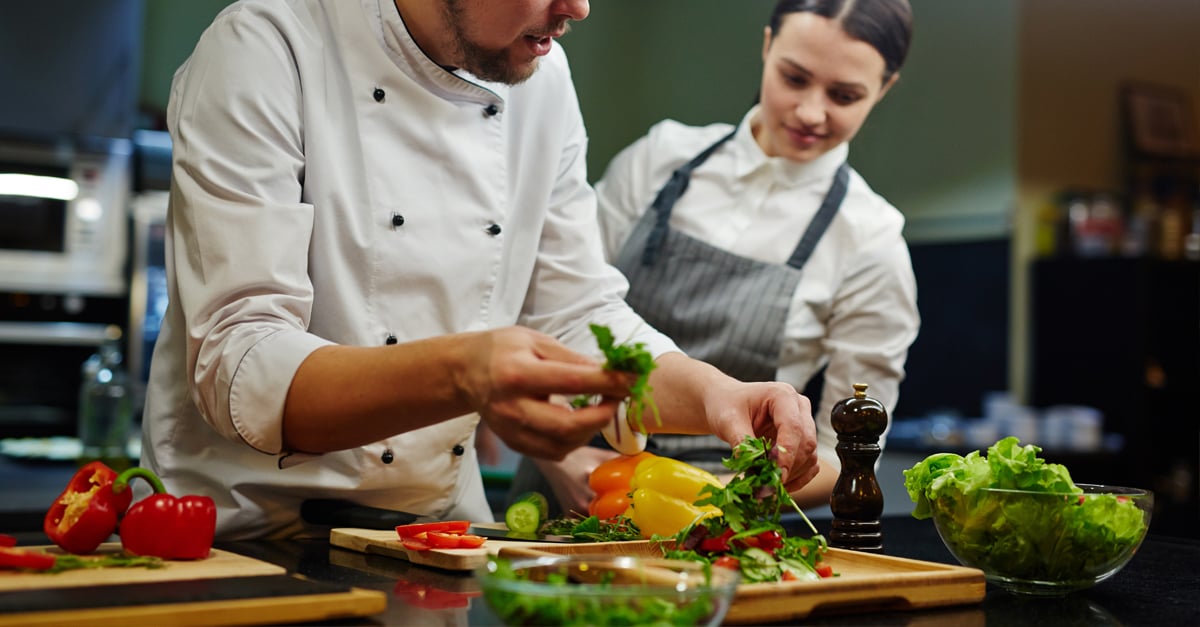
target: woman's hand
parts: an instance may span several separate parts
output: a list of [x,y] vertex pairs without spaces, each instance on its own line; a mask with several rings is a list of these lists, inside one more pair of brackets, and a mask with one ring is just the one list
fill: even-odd
[[575,512],[586,516],[591,501],[595,494],[589,486],[588,479],[593,471],[602,463],[619,455],[613,450],[589,446],[583,446],[571,452],[558,462],[534,458],[534,462],[549,484],[561,508],[564,513]]
[[667,354],[658,359],[659,366],[651,376],[655,399],[664,418],[664,426],[656,431],[686,433],[713,433],[733,446],[749,436],[765,437],[774,444],[778,462],[789,490],[797,490],[815,477],[818,471],[816,452],[816,429],[809,400],[788,384],[775,382],[744,383],[725,375],[711,365],[677,354]]
[[796,490],[808,483],[817,475],[819,468],[816,454],[816,432],[809,400],[787,384],[774,382],[744,383],[731,380],[729,385],[713,389],[706,402],[708,421],[714,434],[733,445],[750,436],[764,437],[772,442],[788,490]]

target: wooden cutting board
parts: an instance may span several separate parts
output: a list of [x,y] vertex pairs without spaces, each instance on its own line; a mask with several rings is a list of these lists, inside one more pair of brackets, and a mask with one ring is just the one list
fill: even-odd
[[364,553],[377,554],[406,560],[415,564],[456,571],[472,571],[485,564],[489,555],[496,554],[504,546],[519,546],[537,548],[554,547],[557,552],[569,552],[581,550],[620,552],[616,547],[629,544],[628,542],[569,543],[530,542],[495,539],[488,539],[482,547],[471,549],[435,549],[416,551],[404,548],[394,530],[376,530],[356,528],[333,528],[331,532],[330,543],[335,546]]
[[[387,609],[387,594],[314,581],[286,574],[286,568],[221,550],[214,550],[208,559],[193,561],[169,561],[161,568],[108,568],[73,570],[54,574],[0,572],[0,624],[6,627],[68,625],[75,627],[123,625],[245,625],[307,622],[326,619],[369,616]],[[98,548],[100,554],[121,552],[119,543],[107,543]],[[55,553],[54,547],[39,547]]]
[[[111,568],[71,570],[53,574],[23,573],[8,571],[0,571],[0,592],[12,590],[75,587],[233,577],[263,575],[279,575],[287,573],[283,567],[214,548],[207,559],[191,561],[165,561],[163,568]],[[98,548],[96,555],[114,555],[122,553],[120,543],[105,543]],[[44,550],[50,553],[61,554],[61,550],[54,547],[30,547]]]

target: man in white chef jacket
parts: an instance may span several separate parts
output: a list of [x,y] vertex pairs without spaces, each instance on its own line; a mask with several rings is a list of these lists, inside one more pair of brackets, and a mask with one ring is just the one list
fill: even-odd
[[[142,464],[159,473],[171,493],[209,495],[218,503],[218,538],[290,537],[316,532],[299,519],[299,504],[309,498],[335,498],[437,518],[491,520],[472,440],[481,419],[516,452],[557,460],[609,423],[632,378],[602,369],[588,322],[608,325],[619,340],[645,343],[659,365],[650,379],[663,424],[647,421],[652,430],[685,433],[713,432],[731,443],[753,433],[777,440],[790,483],[803,484],[816,472],[810,403],[788,385],[740,383],[680,353],[671,341],[644,324],[622,301],[628,284],[602,257],[585,169],[586,136],[565,56],[555,39],[590,12],[587,0],[242,0],[218,14],[174,79],[167,117],[173,141],[173,178],[166,244],[170,306],[153,356],[145,417]],[[612,400],[575,411],[551,401],[550,395],[594,394]]]

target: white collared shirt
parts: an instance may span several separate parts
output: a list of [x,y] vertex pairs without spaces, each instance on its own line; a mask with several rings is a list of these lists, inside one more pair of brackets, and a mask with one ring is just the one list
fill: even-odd
[[585,168],[586,137],[565,56],[557,45],[531,79],[513,88],[438,67],[415,45],[391,0],[318,1],[244,0],[225,9],[203,35],[173,83],[168,114],[174,160],[167,240],[169,307],[153,357],[144,424],[143,463],[160,474],[173,494],[210,494],[218,504],[218,536],[226,539],[299,534],[298,505],[306,498],[343,498],[431,517],[491,520],[472,443],[478,415],[468,415],[362,447],[291,463],[281,439],[284,401],[297,367],[314,350],[328,344],[371,346],[520,324],[548,333],[582,353],[597,354],[587,322],[607,323],[618,337],[644,342],[656,356],[676,347],[646,327],[624,304],[625,279],[603,260]]
[[[852,170],[845,201],[803,269],[788,315],[776,378],[803,390],[809,379],[827,364],[820,406],[814,409],[818,430],[818,454],[837,469],[836,436],[829,421],[835,402],[853,395],[852,383],[869,383],[868,395],[882,401],[890,413],[895,407],[908,349],[919,330],[915,280],[906,243],[902,237],[903,215],[875,192]],[[688,189],[674,207],[669,224],[684,234],[743,257],[774,264],[786,263],[829,189],[836,170],[847,158],[849,149],[845,143],[807,164],[766,156],[754,139],[749,124],[757,109],[746,113],[734,137],[693,173]],[[601,227],[607,258],[615,259],[631,230],[673,171],[732,130],[729,123],[695,127],[668,120],[654,125],[648,133],[616,156],[596,186]]]

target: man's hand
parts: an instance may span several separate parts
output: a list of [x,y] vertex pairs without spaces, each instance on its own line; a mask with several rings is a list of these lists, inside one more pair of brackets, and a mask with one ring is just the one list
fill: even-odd
[[[616,414],[618,401],[625,397],[634,379],[631,374],[604,370],[599,363],[572,351],[553,338],[522,327],[510,327],[477,334],[471,347],[472,360],[457,383],[458,388],[472,409],[479,413],[489,428],[513,450],[533,457],[558,460],[585,443]],[[569,398],[579,394],[598,395],[605,399],[597,405],[575,409],[551,399],[558,394]]]

